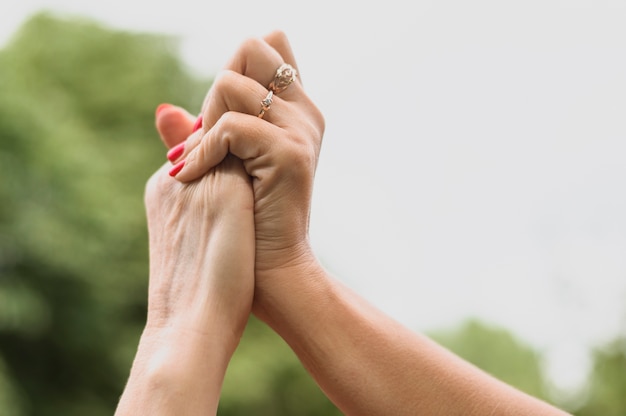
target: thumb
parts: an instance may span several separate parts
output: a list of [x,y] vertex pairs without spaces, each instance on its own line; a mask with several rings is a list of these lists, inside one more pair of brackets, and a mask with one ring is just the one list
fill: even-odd
[[193,132],[197,117],[192,115],[183,108],[169,104],[162,104],[157,107],[155,117],[156,128],[163,142],[168,149],[173,147],[182,142]]

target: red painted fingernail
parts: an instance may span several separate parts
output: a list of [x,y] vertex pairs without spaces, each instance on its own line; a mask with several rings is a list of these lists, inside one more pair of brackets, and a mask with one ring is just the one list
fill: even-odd
[[167,154],[167,158],[172,162],[176,160],[183,154],[185,146],[185,142],[182,142],[170,149]]
[[173,166],[169,172],[169,175],[173,177],[177,175],[184,166],[185,162],[185,160],[180,161],[180,162]]
[[164,104],[160,104],[156,109],[156,116],[160,115],[158,114],[160,113],[167,108],[173,107],[171,106],[173,105],[166,103],[162,103]]
[[193,132],[197,131],[198,130],[202,127],[202,121],[203,123],[202,116],[201,114],[196,121],[193,127]]

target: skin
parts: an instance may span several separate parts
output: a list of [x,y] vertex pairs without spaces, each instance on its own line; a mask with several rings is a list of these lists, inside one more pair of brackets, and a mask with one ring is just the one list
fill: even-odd
[[[240,297],[236,305],[250,304],[250,288],[236,293],[230,284],[242,284],[244,289],[253,286],[253,312],[285,339],[329,398],[347,415],[529,415],[560,415],[564,413],[497,380],[428,339],[405,328],[341,284],[320,265],[309,243],[308,228],[313,182],[324,130],[324,118],[303,90],[300,79],[276,97],[263,119],[257,117],[262,99],[277,67],[284,62],[297,66],[286,36],[281,32],[274,32],[261,39],[250,39],[243,44],[214,83],[205,100],[202,113],[204,127],[191,133],[192,118],[183,109],[172,107],[157,117],[157,127],[168,148],[185,141],[185,151],[174,163],[185,163],[175,178],[179,184],[198,184],[234,157],[241,159],[252,190],[248,202],[253,207],[254,251],[253,260],[254,283],[245,272],[234,274],[247,277],[214,279],[228,284],[209,284],[205,294]],[[183,379],[201,385],[212,401],[216,401],[223,372],[240,332],[245,306],[202,309],[190,319],[187,311],[182,312],[183,320],[167,318],[195,302],[189,294],[182,303],[167,303],[166,322],[196,322],[195,330],[211,335],[214,326],[234,322],[233,337],[204,339],[212,348],[201,349],[198,355],[215,364],[212,368],[184,367],[178,370],[165,365],[158,384],[166,393],[182,394],[179,387],[170,383],[170,372]],[[233,272],[233,264],[213,265],[211,255],[202,260],[194,259],[199,253],[168,244],[162,254],[172,250],[173,260],[154,265],[154,275],[173,276],[179,267],[190,268],[185,273],[218,276]],[[142,383],[141,363],[155,357],[149,342],[145,359],[139,361],[135,384],[143,395],[128,394],[128,402],[137,402],[135,409],[143,409],[152,392],[149,371],[146,383]],[[204,209],[206,215],[218,209],[216,218],[239,217],[231,224],[239,224],[245,217],[234,204],[221,211],[212,204],[225,202],[211,198]],[[240,238],[218,231],[208,239],[216,245],[201,252],[238,250],[228,240]],[[169,235],[168,227],[180,220],[179,208],[169,221],[153,220],[163,225],[159,232]],[[177,348],[181,338],[168,338],[161,344],[156,342],[162,348]],[[208,407],[188,408],[180,414],[205,414]],[[202,215],[191,215],[189,219],[212,230]],[[173,289],[185,293],[181,280],[174,280]],[[196,235],[191,246],[202,245],[202,235]],[[172,196],[166,193],[156,199],[159,205]],[[233,301],[221,302],[208,296],[223,307]],[[157,181],[157,189],[170,186]],[[138,357],[143,355],[141,345]]]
[[149,234],[150,264],[149,296],[147,321],[127,385],[119,403],[116,415],[175,415],[215,414],[227,365],[238,343],[250,314],[254,287],[254,238],[253,201],[250,181],[239,160],[230,156],[198,181],[187,184],[176,182],[167,173],[169,166],[165,164],[148,182],[145,195]]

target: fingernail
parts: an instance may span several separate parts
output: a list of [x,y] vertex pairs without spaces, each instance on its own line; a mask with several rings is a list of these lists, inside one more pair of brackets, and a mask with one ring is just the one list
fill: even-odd
[[201,114],[196,121],[193,127],[193,132],[197,131],[198,130],[202,127],[202,121],[203,123],[202,116]]
[[156,109],[156,116],[160,115],[158,114],[160,113],[167,108],[172,107],[172,105],[167,103],[162,103],[164,104],[160,104]]
[[170,172],[169,170],[169,175],[173,177],[177,175],[184,166],[185,162],[185,160],[182,160],[171,168]]
[[167,154],[167,158],[172,162],[176,160],[183,154],[185,146],[185,142],[183,141],[169,150]]

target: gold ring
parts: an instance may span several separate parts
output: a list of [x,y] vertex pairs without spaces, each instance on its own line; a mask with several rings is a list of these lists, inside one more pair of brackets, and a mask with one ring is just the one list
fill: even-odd
[[297,70],[288,64],[284,63],[277,70],[274,79],[269,86],[269,90],[276,94],[276,95],[283,91],[292,83],[293,83],[297,75]]
[[258,115],[259,118],[263,118],[265,112],[269,110],[272,103],[272,98],[274,93],[273,90],[270,90],[267,95],[261,102],[261,109]]
[[274,78],[268,86],[269,91],[265,98],[261,102],[261,109],[258,115],[259,118],[263,118],[264,114],[269,110],[272,103],[273,95],[278,94],[288,88],[291,83],[293,83],[297,75],[297,70],[290,65],[285,63],[280,66],[276,71]]

